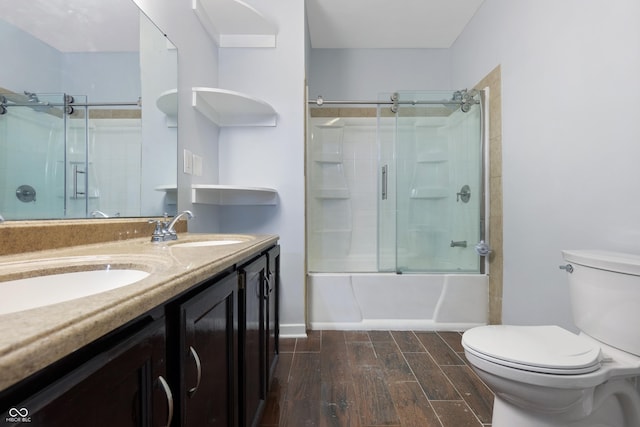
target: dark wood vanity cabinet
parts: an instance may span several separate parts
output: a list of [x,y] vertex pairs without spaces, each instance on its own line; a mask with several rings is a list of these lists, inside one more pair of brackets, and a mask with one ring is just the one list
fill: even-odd
[[243,338],[240,343],[239,351],[240,357],[240,371],[241,397],[243,403],[241,409],[241,426],[256,426],[266,400],[266,347],[265,302],[267,283],[267,259],[265,255],[239,268],[238,273],[240,292],[240,333]]
[[[55,427],[59,426],[130,427],[147,426],[151,427],[168,425],[173,413],[172,394],[166,378],[165,343],[165,322],[162,318],[149,324],[111,347],[104,350],[87,361],[21,401],[15,401],[6,406],[11,400],[3,399],[4,412],[1,419],[11,426],[18,422],[14,418],[19,417],[25,425]],[[37,389],[41,379],[27,382],[12,395],[18,396],[31,389]]]
[[278,299],[279,291],[278,287],[280,282],[280,247],[276,246],[267,251],[267,291],[266,296],[267,300],[266,309],[266,334],[267,338],[266,345],[267,360],[266,358],[267,367],[266,371],[267,377],[267,387],[271,382],[277,362],[279,351],[279,303]]
[[123,326],[7,390],[0,391],[0,420],[24,416],[32,425],[52,427],[65,426],[120,427],[254,427],[259,423],[278,352],[278,311],[279,249],[276,245],[245,262],[226,270]]
[[259,424],[266,398],[273,370],[277,361],[279,332],[278,327],[278,294],[279,272],[279,246],[275,246],[263,255],[240,267],[238,271],[240,294],[240,334],[243,338],[240,342],[239,350],[240,354],[240,386],[242,395],[241,420],[241,426],[253,427]]
[[178,327],[175,331],[175,340],[171,339],[169,349],[175,356],[170,359],[174,368],[172,381],[176,385],[178,419],[175,425],[189,427],[205,427],[209,426],[238,427],[239,418],[237,350],[238,330],[238,287],[237,274],[233,272],[224,278],[209,281],[203,284],[204,289],[169,310],[168,318],[178,320]]
[[266,399],[271,372],[277,360],[278,344],[278,325],[277,287],[279,279],[279,246],[276,246],[240,266],[224,277],[213,278],[196,287],[193,291],[167,306],[167,319],[178,327],[170,327],[169,348],[169,365],[175,368],[171,378],[177,393],[176,409],[177,414],[175,426],[194,427],[220,426],[229,427],[246,427],[258,425]]

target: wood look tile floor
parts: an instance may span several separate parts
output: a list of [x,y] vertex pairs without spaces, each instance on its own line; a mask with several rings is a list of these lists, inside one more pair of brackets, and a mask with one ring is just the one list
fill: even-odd
[[368,427],[377,426],[410,427],[472,427],[491,426],[493,395],[467,364],[460,341],[462,334],[455,332],[388,331],[310,331],[306,339],[281,339],[279,360],[260,426],[265,427],[279,426],[296,427],[316,426],[323,427]]

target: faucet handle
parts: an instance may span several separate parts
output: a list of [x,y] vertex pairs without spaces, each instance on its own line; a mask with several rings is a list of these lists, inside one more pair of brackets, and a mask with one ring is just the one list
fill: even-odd
[[164,212],[163,215],[163,221],[162,223],[166,231],[167,228],[168,230],[168,226],[170,222],[169,215],[167,212]]
[[149,219],[147,223],[155,223],[155,226],[151,239],[152,242],[160,242],[165,240],[165,228],[163,224],[160,220]]

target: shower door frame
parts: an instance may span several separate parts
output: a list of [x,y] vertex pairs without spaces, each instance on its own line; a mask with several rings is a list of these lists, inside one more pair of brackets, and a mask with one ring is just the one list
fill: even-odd
[[[488,215],[485,208],[488,204],[485,203],[485,199],[487,184],[486,172],[488,169],[485,164],[485,160],[489,158],[485,150],[487,145],[485,144],[486,138],[485,131],[487,118],[485,112],[486,101],[484,91],[473,91],[472,92],[479,94],[480,101],[474,100],[473,101],[480,104],[480,128],[479,132],[480,160],[480,178],[473,195],[476,199],[480,198],[477,218],[476,222],[479,228],[478,236],[481,241],[487,233],[485,219]],[[377,119],[380,123],[381,117],[380,111],[390,109],[395,113],[399,106],[410,105],[427,105],[434,104],[461,105],[464,103],[457,100],[420,101],[399,99],[397,96],[390,99],[392,100],[372,101],[349,101],[345,100],[335,101],[328,101],[319,96],[317,100],[309,100],[308,105],[321,107],[326,104],[330,105],[334,104],[355,107],[363,105],[377,106],[378,110]],[[380,236],[380,226],[377,231],[375,255],[378,259],[376,268],[369,271],[371,272],[418,273],[425,271],[399,271],[396,269],[395,248],[394,246],[393,261],[381,266],[379,254],[380,254],[381,242],[385,241]],[[427,271],[427,273],[469,273],[476,274],[485,272],[486,268],[487,257],[479,256],[477,258],[479,267],[472,270],[461,270],[457,269],[444,271],[440,270]],[[382,191],[383,183],[380,175],[377,182],[378,199],[378,203],[380,203],[380,195]],[[392,181],[388,181],[388,189],[394,188],[395,184],[392,180],[394,175],[388,167],[387,172]],[[473,246],[477,243],[474,235],[474,240],[469,239],[467,246],[473,252]],[[387,191],[387,197],[391,198],[395,197],[395,191]],[[316,270],[319,272],[333,272],[346,271],[348,270]],[[329,117],[324,114],[312,115],[309,111],[309,117]],[[381,176],[381,169],[384,164],[379,156],[379,173]],[[307,182],[307,189],[309,192],[309,185],[313,185],[311,179],[308,175]],[[388,215],[395,215],[395,208],[389,210]],[[390,115],[393,116],[383,120],[395,119],[395,115]],[[310,234],[309,236],[308,249],[312,237]],[[333,116],[336,121],[341,114]],[[395,153],[392,153],[389,157],[393,160]],[[377,132],[376,138],[379,138],[380,132]],[[449,94],[460,92],[448,91]],[[419,91],[422,92],[437,92],[435,91]],[[395,162],[388,162],[387,164],[395,164]],[[378,215],[380,219],[380,211],[378,208]],[[309,227],[306,232],[311,233]],[[311,138],[309,133],[308,137],[310,142]],[[380,145],[380,140],[375,143]],[[395,217],[394,218],[394,228],[395,226]],[[436,91],[441,93],[444,91]],[[317,271],[312,269],[309,271]]]

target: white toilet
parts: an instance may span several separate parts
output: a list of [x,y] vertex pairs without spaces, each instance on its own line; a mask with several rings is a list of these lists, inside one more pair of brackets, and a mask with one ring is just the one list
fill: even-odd
[[483,380],[495,393],[492,427],[640,427],[640,256],[598,251],[563,251],[569,283],[574,322],[581,332],[578,336],[557,326],[522,326],[494,325],[477,327],[464,332],[462,342],[468,361]]

